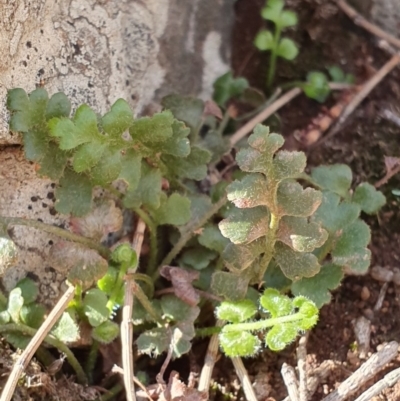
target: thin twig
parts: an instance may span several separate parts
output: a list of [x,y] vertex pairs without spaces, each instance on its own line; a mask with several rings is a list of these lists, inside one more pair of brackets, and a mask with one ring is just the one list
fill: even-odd
[[[132,319],[134,295],[133,290],[135,283],[129,273],[135,273],[135,269],[129,269],[126,277],[124,305],[122,311],[121,334],[122,356],[122,366],[124,373],[124,382],[126,393],[126,397],[128,401],[136,401],[135,391],[133,378],[134,374],[133,351],[132,352],[133,334]],[[145,224],[142,219],[139,219],[132,243],[132,246],[139,259],[143,242],[145,228]]]
[[[230,141],[232,147],[238,143],[242,139],[253,130],[256,125],[262,122],[278,110],[300,94],[302,93],[302,89],[296,87],[285,93],[269,106],[263,110],[253,118],[250,120],[231,136]],[[335,90],[341,90],[350,88],[349,84],[335,83],[329,83],[330,89]]]
[[71,285],[57,303],[41,326],[31,340],[26,348],[15,363],[4,388],[1,396],[0,401],[10,401],[12,397],[19,379],[21,375],[28,365],[33,356],[45,338],[64,311],[74,296],[75,288]]
[[361,90],[353,97],[351,101],[343,110],[338,120],[334,125],[329,132],[318,141],[309,147],[309,151],[320,145],[330,138],[337,134],[342,128],[343,124],[346,120],[353,112],[356,108],[382,80],[385,76],[389,73],[399,64],[400,60],[400,54],[396,54],[369,80],[365,83]]
[[232,357],[231,359],[233,364],[235,368],[236,373],[242,385],[243,390],[247,401],[257,401],[257,398],[253,387],[246,369],[245,368],[242,359],[239,357]]
[[398,166],[389,171],[384,177],[377,181],[374,185],[375,188],[378,188],[386,183],[389,179],[395,175],[400,172],[400,165],[398,165]]
[[[198,391],[202,392],[204,391],[208,391],[210,386],[212,373],[214,367],[218,359],[219,351],[218,347],[219,343],[218,334],[214,334],[211,338],[208,347],[203,367],[201,371],[198,387]],[[224,323],[220,319],[216,323],[216,327],[222,327]]]
[[369,32],[380,38],[385,40],[400,49],[400,39],[397,38],[391,35],[380,28],[373,24],[368,21],[353,8],[348,5],[345,0],[336,0],[336,3],[339,7],[356,25],[360,26]]
[[376,395],[377,395],[385,389],[392,386],[397,383],[400,379],[400,367],[383,376],[385,377],[379,381],[372,386],[354,401],[368,401],[372,399]]
[[48,233],[53,234],[59,237],[73,242],[81,244],[91,249],[95,250],[102,256],[107,259],[110,257],[111,252],[108,248],[103,246],[99,243],[89,238],[78,235],[64,229],[35,220],[15,217],[10,217],[0,216],[0,223],[3,222],[9,226],[20,225],[34,228]]
[[286,363],[283,363],[281,370],[281,374],[284,382],[287,389],[290,401],[299,401],[299,390],[296,376],[294,368]]
[[300,401],[308,401],[307,378],[307,369],[306,362],[307,352],[306,347],[308,335],[308,332],[300,338],[298,346],[296,351],[298,363],[297,363],[299,375],[299,397]]
[[278,110],[300,94],[302,92],[300,88],[294,88],[284,94],[268,107],[262,111],[244,125],[237,131],[231,136],[230,141],[232,147],[242,139],[249,133],[253,130],[256,125],[262,122]]
[[379,351],[371,356],[363,365],[348,378],[335,390],[321,401],[338,401],[343,400],[361,388],[364,384],[378,373],[388,363],[397,356],[399,344],[395,340],[386,345]]

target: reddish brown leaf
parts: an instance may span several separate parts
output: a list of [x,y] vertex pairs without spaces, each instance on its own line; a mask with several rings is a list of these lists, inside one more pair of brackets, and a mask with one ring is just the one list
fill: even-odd
[[200,300],[200,297],[193,287],[191,283],[199,278],[199,273],[195,271],[189,271],[178,267],[168,266],[163,266],[160,272],[162,276],[171,281],[174,291],[175,295],[180,299],[191,306],[194,306],[198,304]]

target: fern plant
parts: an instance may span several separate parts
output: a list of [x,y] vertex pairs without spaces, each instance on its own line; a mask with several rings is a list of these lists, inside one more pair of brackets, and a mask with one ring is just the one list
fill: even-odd
[[[123,209],[141,217],[148,229],[149,252],[134,279],[140,283],[143,294],[132,318],[138,329],[137,344],[139,352],[158,356],[172,345],[175,358],[189,351],[197,328],[202,326],[200,307],[205,304],[199,301],[211,294],[213,308],[219,296],[225,301],[216,310],[217,316],[226,322],[220,333],[221,346],[228,355],[254,355],[260,348],[259,335],[266,335],[265,345],[278,350],[294,339],[298,332],[312,327],[317,320],[317,308],[330,301],[330,291],[338,286],[345,273],[363,274],[369,266],[370,254],[367,248],[370,238],[369,228],[360,218],[360,212],[376,213],[385,201],[382,194],[365,182],[351,192],[351,170],[343,165],[318,167],[305,175],[306,159],[304,153],[280,150],[284,143],[282,135],[270,134],[267,127],[259,125],[236,157],[239,168],[235,173],[237,179],[210,183],[205,180],[208,168],[213,169],[230,148],[224,129],[227,121],[217,119],[220,113],[216,105],[206,104],[200,100],[172,95],[163,100],[165,110],[150,117],[135,118],[125,100],[117,100],[105,115],[99,116],[87,105],[80,106],[70,118],[71,104],[64,94],[58,93],[50,98],[44,89],[37,89],[28,95],[20,88],[8,92],[8,106],[11,113],[10,129],[22,133],[26,158],[40,165],[38,173],[57,181],[56,210],[69,216],[72,233],[56,228],[6,217],[0,217],[1,258],[10,265],[14,262],[16,249],[6,229],[12,224],[26,224],[51,231],[64,238],[51,247],[50,263],[66,269],[66,278],[77,288],[75,298],[59,325],[59,339],[68,342],[77,340],[79,324],[89,326],[93,344],[113,341],[119,334],[114,314],[124,299],[124,278],[128,268],[137,267],[137,256],[128,245],[121,245],[113,251],[104,246],[107,235],[123,228]],[[6,298],[0,314],[0,332],[11,324],[31,324],[42,312],[42,307],[32,307],[16,288]],[[172,283],[166,294],[154,297],[154,288],[166,286],[160,275]],[[93,198],[93,188],[101,186],[107,195],[101,200]],[[244,83],[235,81],[233,93],[240,93]],[[292,301],[278,292],[290,291],[296,296]],[[258,293],[262,286],[275,288]],[[221,104],[226,102],[225,94],[220,100]],[[22,321],[22,306],[26,312]]]

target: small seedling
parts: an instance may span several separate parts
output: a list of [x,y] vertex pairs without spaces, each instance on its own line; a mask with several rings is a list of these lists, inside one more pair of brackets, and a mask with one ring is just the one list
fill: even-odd
[[275,31],[271,32],[270,30],[264,29],[259,32],[256,37],[254,43],[257,48],[262,51],[270,51],[271,54],[267,79],[267,87],[270,88],[274,79],[277,59],[279,57],[289,60],[294,60],[297,56],[299,51],[297,45],[290,38],[281,38],[282,31],[286,28],[296,26],[298,22],[297,15],[295,12],[284,9],[284,0],[267,0],[265,7],[261,11],[261,16],[266,20],[273,22],[275,25]]

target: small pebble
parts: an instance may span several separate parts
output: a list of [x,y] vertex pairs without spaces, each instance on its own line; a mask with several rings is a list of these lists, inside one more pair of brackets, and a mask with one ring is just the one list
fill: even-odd
[[375,266],[371,269],[371,277],[376,280],[382,282],[388,282],[392,281],[394,275],[393,271],[388,269],[387,267]]
[[366,318],[370,320],[373,320],[374,316],[374,311],[373,313],[372,309],[368,308],[366,309],[365,309],[363,313]]
[[361,290],[361,298],[364,302],[365,301],[369,299],[371,294],[370,295],[370,290],[367,288],[369,287],[363,286]]

